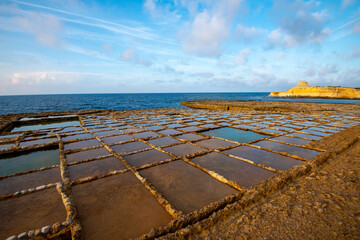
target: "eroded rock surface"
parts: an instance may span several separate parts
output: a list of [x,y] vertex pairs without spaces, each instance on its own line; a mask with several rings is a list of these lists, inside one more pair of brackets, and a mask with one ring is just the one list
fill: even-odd
[[356,99],[360,99],[360,89],[356,88],[344,87],[332,87],[334,86],[325,87],[311,86],[305,81],[299,81],[298,85],[295,87],[283,92],[273,92],[268,96],[279,97],[297,97],[320,98],[335,98]]

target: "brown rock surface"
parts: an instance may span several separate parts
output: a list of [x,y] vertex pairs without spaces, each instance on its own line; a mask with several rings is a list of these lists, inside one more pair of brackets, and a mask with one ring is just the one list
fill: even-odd
[[182,105],[193,108],[202,109],[225,110],[229,110],[238,111],[271,113],[288,112],[296,112],[313,113],[327,111],[337,111],[345,113],[360,113],[360,105],[356,104],[346,104],[324,103],[311,103],[293,102],[289,102],[257,101],[237,101],[215,100],[200,100],[198,101],[185,101],[181,102]]
[[[302,176],[271,196],[260,201],[255,202],[246,208],[237,209],[236,204],[228,210],[222,210],[206,219],[179,231],[174,234],[167,235],[165,239],[269,239],[360,239],[360,144],[359,137],[354,137],[355,141],[338,154],[333,154],[325,163],[306,175]],[[358,126],[338,133],[314,143],[317,147],[324,147],[329,150],[339,148],[339,142],[345,142],[353,136],[360,136],[360,127]]]
[[299,81],[298,85],[295,87],[283,92],[273,92],[268,96],[279,97],[297,97],[320,98],[335,98],[356,99],[360,99],[360,89],[356,88],[344,87],[331,87],[333,86],[325,87],[319,87],[315,86],[313,87],[309,85],[306,81]]

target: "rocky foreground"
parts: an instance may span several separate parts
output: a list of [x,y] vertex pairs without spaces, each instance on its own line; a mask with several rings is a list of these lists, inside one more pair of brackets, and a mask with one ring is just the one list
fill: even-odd
[[[0,155],[7,156],[25,151],[58,150],[60,164],[39,168],[34,166],[28,171],[0,176],[0,211],[7,218],[0,218],[0,238],[14,235],[9,239],[125,239],[137,237],[141,239],[360,239],[360,104],[331,104],[242,101],[190,101],[182,104],[195,108],[221,110],[217,111],[202,111],[187,109],[154,109],[123,111],[89,111],[25,114],[12,114],[0,116]],[[268,135],[252,141],[237,142],[205,135],[203,130],[218,129],[225,126]],[[53,116],[69,120],[71,125],[23,131],[27,125],[23,121],[34,125],[54,120]],[[260,168],[277,174],[248,186],[240,177],[248,175],[247,180],[255,180],[254,170]],[[203,196],[215,196],[214,184],[236,192],[207,200]],[[294,166],[273,165],[284,157],[289,160],[302,160]],[[42,182],[24,180],[38,174]],[[263,152],[259,157],[244,154],[245,149],[253,153]],[[55,172],[56,181],[46,176],[49,172]],[[78,125],[74,126],[73,119],[78,119]],[[269,155],[276,156],[267,161]],[[317,155],[312,157],[304,153]]]
[[[360,125],[351,128],[315,142],[312,147],[317,147],[328,151],[328,158],[316,163],[303,175],[293,176],[291,183],[279,188],[274,193],[263,197],[256,190],[248,200],[236,202],[213,214],[208,218],[198,222],[172,234],[167,238],[200,239],[360,239],[360,132]],[[182,103],[185,105],[198,108],[219,109],[231,109],[254,110],[277,112],[284,111],[310,113],[328,111],[360,113],[358,105],[327,104],[275,103],[272,107],[269,103],[218,101],[194,101]]]
[[[359,139],[330,158],[321,166],[298,179],[274,195],[252,204],[245,209],[235,204],[227,210],[214,215],[210,218],[187,229],[189,235],[185,238],[194,239],[312,239],[360,239],[360,143]],[[360,126],[345,131],[317,143],[329,149],[333,148],[352,139],[354,135],[360,136]]]
[[360,99],[360,88],[340,87],[323,87],[311,86],[305,81],[299,81],[298,85],[295,87],[283,92],[273,92],[268,96],[277,97],[285,97],[308,98],[329,98],[350,99]]

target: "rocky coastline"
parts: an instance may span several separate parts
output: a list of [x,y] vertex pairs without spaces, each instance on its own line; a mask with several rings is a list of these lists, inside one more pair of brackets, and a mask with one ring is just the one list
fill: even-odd
[[345,99],[360,99],[360,88],[340,87],[336,87],[332,86],[326,87],[311,86],[305,81],[300,81],[296,87],[292,88],[287,91],[279,92],[273,92],[268,96],[275,97],[284,97],[307,98],[324,98]]

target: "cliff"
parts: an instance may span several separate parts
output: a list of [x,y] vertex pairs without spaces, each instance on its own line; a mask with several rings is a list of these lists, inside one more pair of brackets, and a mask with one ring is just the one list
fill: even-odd
[[360,99],[360,89],[347,87],[323,87],[311,86],[305,81],[300,81],[296,87],[292,88],[287,91],[283,92],[273,92],[268,96],[279,97],[289,97],[310,98],[333,98],[356,99]]

